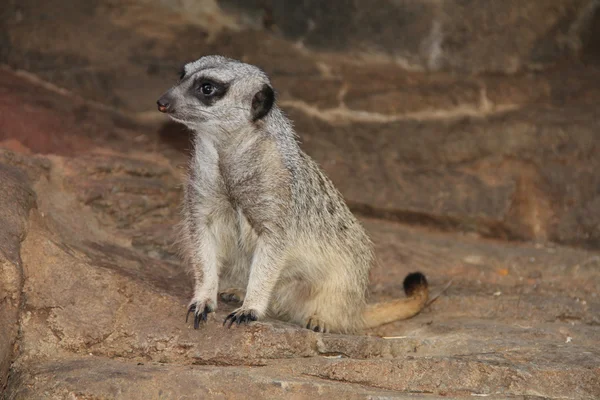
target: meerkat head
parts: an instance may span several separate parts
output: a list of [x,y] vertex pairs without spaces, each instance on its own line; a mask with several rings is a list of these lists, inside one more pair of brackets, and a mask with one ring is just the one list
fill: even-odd
[[231,130],[246,125],[260,123],[269,113],[275,101],[275,95],[268,78],[264,72],[254,66],[220,56],[206,56],[183,66],[178,82],[161,96],[157,102],[158,110],[169,115],[174,120],[182,123],[194,130],[208,131]]

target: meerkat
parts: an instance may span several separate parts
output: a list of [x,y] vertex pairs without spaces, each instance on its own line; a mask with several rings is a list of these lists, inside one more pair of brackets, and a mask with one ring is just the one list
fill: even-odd
[[187,314],[193,313],[195,330],[217,309],[217,299],[241,305],[226,317],[222,324],[247,323],[269,317],[287,321],[318,332],[352,333],[416,315],[428,300],[428,286],[425,276],[418,272],[409,274],[404,281],[405,298],[369,305],[366,300],[370,268],[374,262],[373,245],[364,228],[353,215],[338,190],[317,164],[300,148],[295,130],[276,103],[275,92],[267,75],[258,67],[221,56],[205,56],[184,66],[179,81],[157,100],[158,110],[193,130],[193,148],[184,189],[181,244],[186,263],[191,266],[195,280],[195,289]]

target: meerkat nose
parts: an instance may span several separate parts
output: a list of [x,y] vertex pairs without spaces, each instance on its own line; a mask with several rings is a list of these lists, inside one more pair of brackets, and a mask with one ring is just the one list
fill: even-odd
[[166,113],[168,110],[170,105],[169,102],[161,98],[157,101],[158,109],[161,112]]

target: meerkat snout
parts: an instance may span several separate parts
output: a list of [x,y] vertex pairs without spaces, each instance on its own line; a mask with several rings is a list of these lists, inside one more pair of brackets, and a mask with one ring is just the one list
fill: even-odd
[[157,101],[158,110],[161,112],[166,113],[167,113],[170,106],[170,104],[168,100],[162,97]]
[[258,320],[268,315],[295,323],[315,331],[348,333],[413,316],[421,311],[428,298],[427,279],[420,273],[409,274],[404,283],[406,298],[375,304],[366,304],[369,271],[374,263],[373,246],[365,230],[349,209],[342,196],[319,166],[301,149],[291,123],[279,108],[268,76],[256,66],[219,56],[206,56],[184,66],[177,83],[157,100],[158,109],[194,131],[194,147],[184,188],[182,235],[182,250],[194,273],[195,288],[188,312],[194,314],[194,328],[198,328],[217,307],[217,300],[237,303],[241,306],[226,317],[227,326]]

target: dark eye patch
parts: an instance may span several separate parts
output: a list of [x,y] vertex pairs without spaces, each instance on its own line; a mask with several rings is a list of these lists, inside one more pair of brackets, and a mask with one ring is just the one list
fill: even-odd
[[[205,78],[198,78],[190,88],[194,96],[200,100],[204,105],[210,106],[223,97],[227,92],[229,85],[223,82],[218,81],[213,79]],[[209,86],[212,90],[206,90]]]

